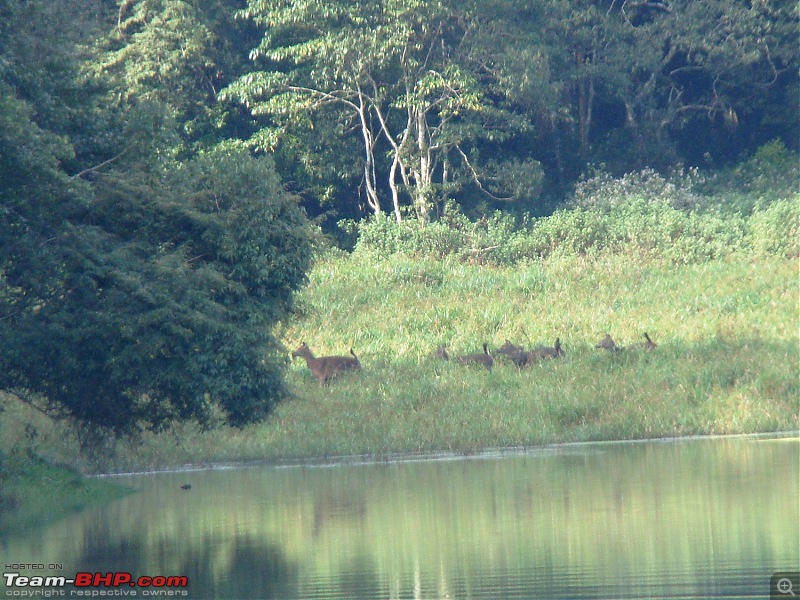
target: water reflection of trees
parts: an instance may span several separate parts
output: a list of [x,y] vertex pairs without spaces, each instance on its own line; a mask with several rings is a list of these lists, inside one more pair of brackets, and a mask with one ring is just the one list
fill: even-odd
[[[202,597],[215,598],[244,598],[284,600],[298,597],[299,575],[300,569],[298,563],[287,558],[279,545],[272,543],[266,543],[248,536],[238,536],[228,569],[222,577],[212,577],[213,569],[204,569],[204,562],[209,565],[213,564],[213,557],[210,552],[193,553],[191,564],[184,565],[185,571],[195,573],[196,581],[193,585],[193,590],[200,592]],[[213,540],[208,540],[208,544],[213,544]]]
[[470,598],[503,596],[501,589],[541,594],[578,586],[612,596],[635,571],[645,586],[668,577],[703,596],[709,589],[736,589],[750,575],[724,569],[725,565],[783,565],[788,548],[798,548],[798,530],[785,524],[798,522],[797,442],[693,441],[554,449],[496,460],[448,461],[328,468],[266,469],[193,473],[191,492],[182,492],[175,482],[143,477],[138,481],[147,491],[99,511],[90,512],[71,528],[50,527],[42,552],[14,549],[14,555],[68,557],[71,565],[87,571],[127,570],[134,574],[186,574],[199,597],[307,597]]
[[[80,571],[105,573],[124,570],[136,577],[143,575],[184,575],[188,578],[190,598],[222,598],[280,600],[299,597],[299,564],[287,558],[279,544],[264,541],[250,535],[238,535],[233,538],[210,536],[184,544],[179,540],[163,540],[161,544],[154,545],[141,536],[103,542],[95,535],[103,531],[102,527],[86,528],[84,546],[86,551],[77,559]],[[219,552],[226,553],[226,569],[220,570]],[[155,563],[164,565],[159,572],[153,571]],[[154,560],[154,553],[163,558]]]

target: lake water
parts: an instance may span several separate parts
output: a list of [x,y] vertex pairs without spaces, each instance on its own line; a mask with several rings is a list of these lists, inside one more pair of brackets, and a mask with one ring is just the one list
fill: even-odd
[[[88,573],[130,573],[132,577],[185,576],[189,587],[134,587],[66,588],[65,598],[96,591],[137,598],[169,592],[188,598],[370,598],[480,599],[545,598],[768,598],[771,574],[800,569],[800,439],[738,437],[654,442],[567,445],[514,454],[365,464],[231,468],[118,477],[140,492],[110,505],[78,514],[32,534],[1,540],[0,559],[7,569],[19,563],[44,565],[44,569],[17,569],[25,576]],[[19,597],[35,588],[2,587],[2,597]]]

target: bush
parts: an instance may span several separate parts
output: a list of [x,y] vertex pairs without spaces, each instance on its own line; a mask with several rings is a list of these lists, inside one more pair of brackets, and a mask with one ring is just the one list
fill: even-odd
[[796,194],[792,197],[772,202],[764,208],[758,209],[754,212],[748,222],[749,243],[753,250],[762,254],[771,254],[791,258],[800,257],[800,194]]
[[752,216],[733,211],[727,201],[703,196],[693,190],[701,179],[695,171],[678,172],[668,179],[649,169],[616,179],[600,172],[580,184],[569,207],[539,219],[525,218],[519,220],[501,211],[472,222],[451,202],[438,222],[424,224],[412,218],[397,223],[392,217],[380,215],[359,224],[348,223],[350,230],[359,234],[356,252],[385,256],[396,254],[435,258],[454,257],[462,261],[503,265],[555,255],[566,256],[591,255],[603,252],[636,254],[657,257],[675,263],[696,263],[744,252],[797,256],[798,222],[798,196],[787,200],[758,202]]
[[602,252],[647,254],[660,257],[675,263],[688,263],[723,257],[743,249],[745,245],[746,222],[743,218],[712,211],[701,212],[680,210],[665,204],[649,202],[639,197],[630,197],[625,202],[604,210],[590,210],[580,207],[556,211],[552,216],[536,219],[527,219],[517,222],[511,217],[499,212],[474,222],[457,212],[452,212],[441,221],[424,225],[411,218],[398,223],[389,217],[379,216],[357,225],[359,236],[355,252],[385,256],[396,254],[440,259],[449,256],[467,262],[506,265],[529,259],[545,258],[551,255],[588,255]]
[[531,221],[527,218],[519,222],[511,215],[497,211],[490,216],[472,221],[461,212],[455,204],[449,202],[441,218],[437,222],[423,223],[414,218],[407,218],[399,223],[389,215],[378,215],[360,223],[340,222],[340,226],[351,232],[357,232],[359,237],[354,250],[359,253],[387,256],[394,254],[439,259],[452,256],[461,261],[486,264],[512,264],[536,254],[528,235],[528,225]]
[[659,204],[681,209],[694,209],[703,204],[703,197],[694,190],[703,181],[697,169],[684,170],[679,168],[667,178],[649,167],[640,171],[629,173],[619,178],[614,178],[610,174],[600,171],[595,171],[592,176],[578,183],[572,199],[568,206],[601,211],[608,211],[619,205],[628,203],[634,199],[642,199],[653,204]]
[[676,263],[696,262],[725,256],[740,249],[744,235],[744,224],[741,219],[724,218],[718,214],[681,211],[668,205],[649,202],[640,198],[633,197],[605,211],[592,211],[582,208],[558,211],[549,217],[539,220],[531,233],[538,256],[559,255],[582,255],[602,252],[647,254],[660,257]]
[[708,178],[698,186],[699,190],[706,195],[719,199],[730,210],[749,215],[759,208],[764,208],[772,202],[793,197],[796,193],[798,180],[800,180],[800,162],[796,153],[791,151],[779,140],[774,140],[758,149],[751,158],[733,167]]

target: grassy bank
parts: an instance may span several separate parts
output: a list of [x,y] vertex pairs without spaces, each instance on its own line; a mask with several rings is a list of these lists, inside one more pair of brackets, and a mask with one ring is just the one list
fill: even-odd
[[[304,340],[320,353],[343,353],[350,345],[357,349],[364,365],[363,374],[347,375],[324,391],[300,364],[293,368],[299,400],[280,409],[276,417],[285,432],[301,443],[300,454],[452,450],[466,453],[488,447],[528,445],[560,441],[640,438],[707,433],[740,433],[798,428],[797,263],[790,260],[722,261],[680,266],[638,261],[626,255],[603,258],[555,260],[506,268],[390,259],[367,267],[353,259],[333,260],[316,270],[308,290],[309,318],[286,331],[287,344]],[[500,364],[491,371],[430,360],[427,356],[439,343],[448,343],[452,354],[479,351],[482,341],[496,349],[506,338],[527,346],[551,342],[559,336],[568,356],[520,371],[511,364]],[[593,348],[606,331],[623,343],[640,340],[647,330],[659,345],[656,351],[611,355]]]
[[[411,452],[475,452],[486,448],[527,446],[554,442],[798,430],[798,266],[795,258],[744,256],[684,265],[621,254],[596,257],[551,258],[503,267],[463,263],[455,260],[419,260],[395,255],[385,259],[337,253],[318,263],[303,294],[305,317],[285,326],[282,337],[290,351],[304,340],[318,354],[345,354],[352,345],[362,361],[363,371],[344,375],[323,389],[300,360],[290,364],[288,378],[295,397],[279,406],[268,422],[240,430],[226,429],[204,433],[186,426],[169,435],[146,436],[141,443],[120,449],[116,456],[83,465],[93,469],[124,470],[208,462]],[[507,338],[526,346],[551,342],[559,336],[567,356],[522,370],[500,360],[493,371],[432,360],[427,356],[439,343],[447,343],[452,355],[478,351],[484,341],[494,350]],[[81,462],[68,435],[40,422],[37,451]],[[607,331],[622,345],[640,340],[646,330],[658,344],[656,351],[610,354],[593,347]]]
[[45,525],[73,512],[130,494],[129,489],[106,480],[84,478],[74,467],[52,463],[25,453],[0,454],[0,536]]

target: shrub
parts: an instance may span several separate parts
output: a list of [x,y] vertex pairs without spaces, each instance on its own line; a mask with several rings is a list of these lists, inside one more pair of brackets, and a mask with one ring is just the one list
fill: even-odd
[[637,198],[655,204],[661,204],[682,209],[693,209],[703,204],[703,198],[694,190],[703,180],[697,169],[677,169],[667,178],[649,167],[640,171],[629,173],[619,178],[615,178],[609,174],[601,171],[595,171],[589,178],[581,180],[577,185],[573,197],[568,206],[595,210],[606,211]]
[[539,256],[573,254],[584,255],[605,251],[617,253],[630,252],[656,255],[676,263],[696,262],[724,256],[740,249],[744,233],[744,224],[741,219],[722,218],[719,214],[682,211],[667,205],[649,202],[641,198],[633,197],[605,211],[592,211],[581,208],[558,211],[550,217],[539,220],[531,232]]
[[411,217],[399,223],[389,216],[377,216],[359,224],[351,223],[347,226],[359,233],[356,252],[385,256],[396,254],[435,258],[454,257],[462,261],[504,265],[556,255],[567,256],[590,255],[606,252],[654,256],[675,263],[697,263],[746,251],[797,257],[798,218],[798,198],[756,203],[756,212],[750,217],[730,209],[726,202],[702,196],[694,191],[695,183],[701,181],[696,172],[676,173],[670,180],[648,169],[617,179],[599,173],[580,184],[569,207],[537,219],[526,217],[519,220],[501,211],[472,222],[451,202],[438,222],[424,224]]
[[[137,433],[143,429],[159,430],[186,420],[212,426],[221,414],[227,423],[238,426],[263,419],[288,392],[283,382],[284,352],[272,329],[293,311],[294,292],[304,284],[312,253],[312,230],[295,199],[283,190],[269,158],[253,158],[244,151],[205,153],[144,180],[141,188],[116,186],[98,190],[84,211],[73,210],[73,222],[53,219],[47,224],[54,233],[46,246],[33,235],[0,237],[10,265],[0,273],[0,346],[0,389],[12,391],[45,413],[73,418],[88,443],[108,432],[120,435]],[[45,224],[51,215],[40,211],[37,219]]]
[[764,208],[757,208],[749,220],[748,225],[749,242],[753,250],[761,254],[773,254],[789,258],[795,258],[800,256],[800,194],[796,194],[792,197],[775,201]]
[[797,183],[800,178],[800,162],[796,153],[791,151],[779,140],[774,140],[758,149],[752,157],[734,167],[718,173],[702,182],[697,188],[703,193],[719,200],[730,210],[749,215],[758,208],[762,208],[774,201],[792,197],[797,192]]
[[512,216],[499,212],[474,222],[467,218],[453,203],[449,203],[438,221],[425,224],[414,218],[407,218],[399,223],[387,215],[377,215],[361,223],[345,222],[339,224],[346,229],[359,231],[356,252],[377,254],[383,256],[394,254],[440,258],[453,256],[466,261],[504,264],[517,261],[525,254],[524,233]]

